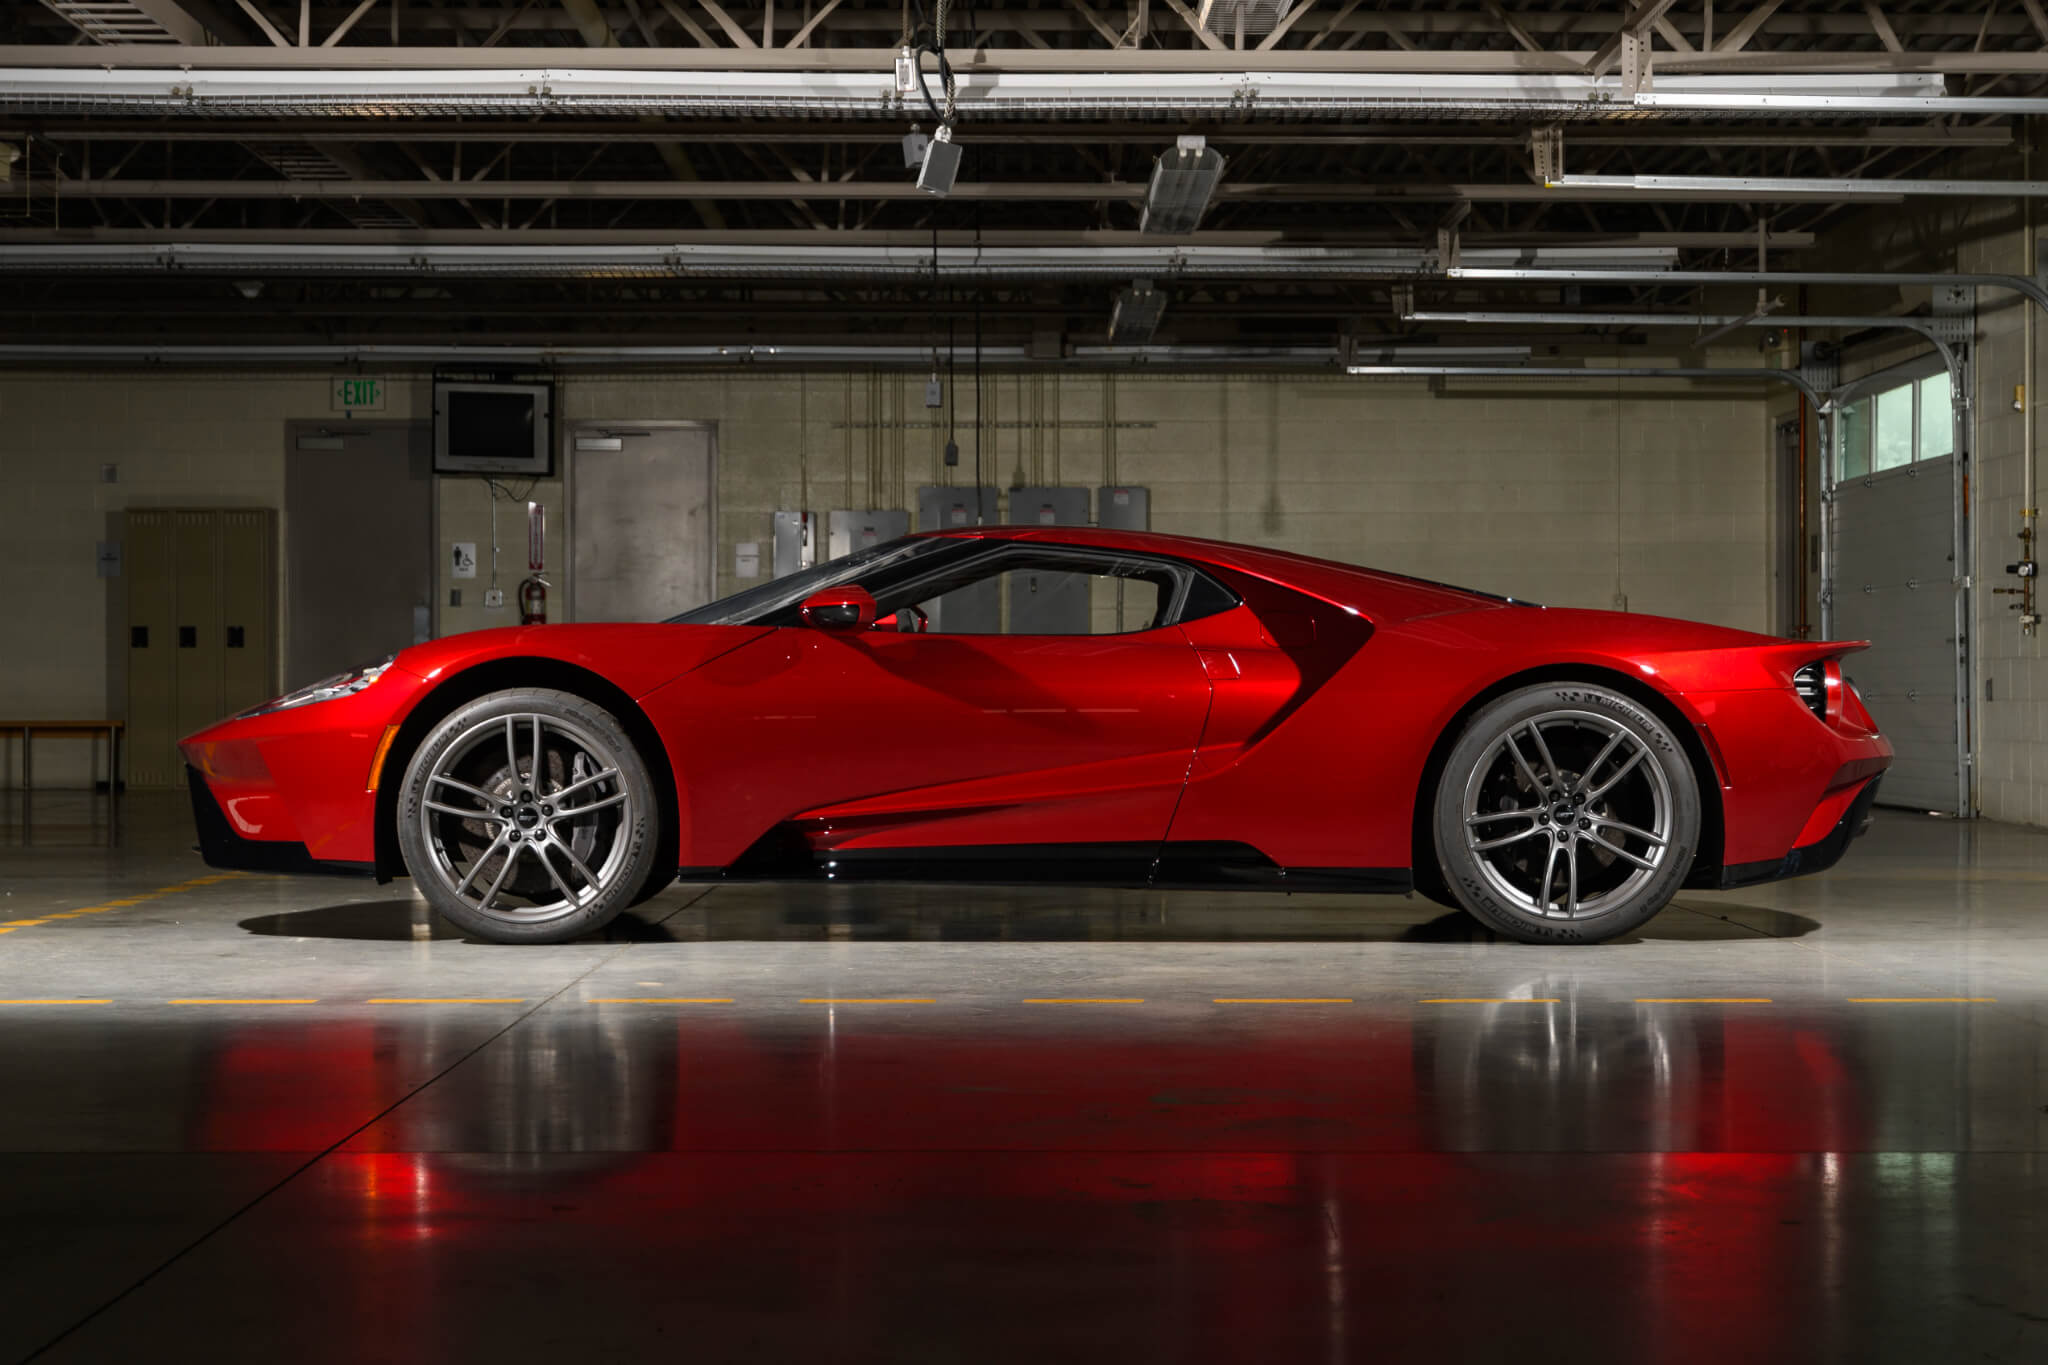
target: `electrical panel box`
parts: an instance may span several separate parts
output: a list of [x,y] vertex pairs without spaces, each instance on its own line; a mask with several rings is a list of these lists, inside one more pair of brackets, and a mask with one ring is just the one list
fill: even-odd
[[1090,493],[1088,489],[1075,487],[1020,487],[1010,490],[1009,523],[1016,525],[1043,525],[1085,526],[1089,524]]
[[777,510],[772,515],[772,576],[779,578],[812,566],[815,561],[814,519],[810,513],[801,511]]
[[1149,531],[1149,488],[1122,486],[1105,486],[1098,489],[1096,497],[1097,523],[1101,528],[1138,531]]
[[985,484],[978,491],[972,487],[942,486],[921,486],[918,491],[919,500],[917,530],[924,532],[998,523],[998,488]]
[[828,514],[828,535],[827,558],[832,559],[909,534],[909,514],[905,509],[833,509]]
[[[1078,635],[1090,633],[1090,578],[1086,575],[1038,571],[1006,573],[1009,589],[1009,634]],[[1060,487],[1024,487],[1010,491],[1010,520],[1014,525],[1085,526],[1089,520],[1089,489]]]
[[[919,490],[918,529],[924,532],[998,523],[998,488],[986,484],[980,487],[922,486]],[[999,580],[990,578],[948,594],[933,604],[931,629],[950,633],[996,634],[1002,630]]]

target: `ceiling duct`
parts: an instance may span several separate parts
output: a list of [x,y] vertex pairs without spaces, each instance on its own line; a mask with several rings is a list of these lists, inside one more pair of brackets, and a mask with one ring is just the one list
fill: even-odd
[[1177,139],[1175,148],[1156,158],[1144,201],[1140,230],[1149,234],[1184,236],[1194,232],[1210,203],[1227,162],[1221,153],[1207,147],[1205,137],[1184,134]]
[[208,41],[204,27],[171,0],[43,0],[45,7],[67,20],[95,43],[106,45],[143,44],[172,45],[199,45]]
[[[245,142],[245,149],[287,180],[299,184],[333,183],[352,180],[360,168],[346,165],[320,145],[302,140]],[[419,225],[413,219],[374,199],[336,197],[323,201],[356,228],[412,228]]]
[[1202,0],[1197,16],[1198,26],[1216,36],[1226,38],[1267,34],[1283,20],[1294,6],[1294,0]]
[[1113,306],[1109,329],[1109,342],[1114,345],[1127,345],[1148,342],[1157,330],[1166,307],[1166,295],[1148,279],[1138,279],[1119,293]]

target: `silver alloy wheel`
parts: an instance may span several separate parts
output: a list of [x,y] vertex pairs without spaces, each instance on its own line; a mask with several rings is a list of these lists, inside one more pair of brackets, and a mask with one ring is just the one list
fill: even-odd
[[556,717],[525,713],[494,717],[470,727],[442,751],[428,775],[419,814],[421,834],[443,888],[459,901],[485,914],[531,924],[571,915],[615,884],[631,859],[634,803],[622,775],[620,758],[605,741],[584,727]]
[[1493,892],[1526,914],[1549,919],[1591,918],[1622,906],[1663,867],[1672,850],[1673,793],[1664,765],[1640,737],[1607,715],[1579,709],[1557,709],[1531,717],[1508,728],[1469,770],[1462,801],[1466,845]]

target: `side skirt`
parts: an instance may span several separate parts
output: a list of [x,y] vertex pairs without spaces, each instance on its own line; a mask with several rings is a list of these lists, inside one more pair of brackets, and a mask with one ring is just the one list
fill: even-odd
[[1246,844],[1217,842],[1035,844],[815,851],[796,829],[786,826],[771,833],[728,868],[682,867],[677,879],[686,882],[921,882],[996,885],[1060,885],[1131,889],[1226,890],[1400,894],[1414,889],[1409,868],[1284,868]]

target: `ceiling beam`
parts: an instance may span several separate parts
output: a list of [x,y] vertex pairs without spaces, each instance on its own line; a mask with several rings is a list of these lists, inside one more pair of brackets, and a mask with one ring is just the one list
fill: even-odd
[[1715,54],[1739,54],[1783,4],[1785,0],[1759,0],[1754,6],[1714,47]]
[[237,5],[252,19],[276,48],[289,48],[293,45],[275,26],[269,18],[254,5],[253,0],[236,0]]
[[2020,0],[2030,22],[2044,43],[2048,43],[2048,13],[2044,13],[2043,7],[2038,0]]
[[1673,4],[1675,0],[1638,0],[1637,4],[1624,18],[1615,32],[1604,41],[1588,60],[1584,68],[1589,74],[1598,75],[1604,73],[1620,53],[1624,41],[1629,38],[1643,38],[1653,25]]

